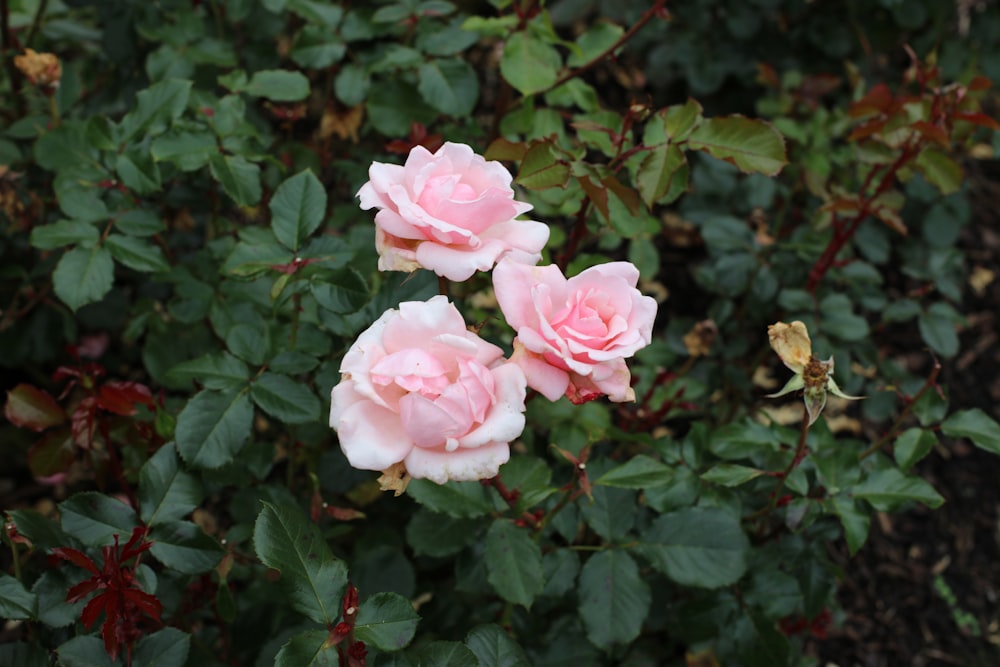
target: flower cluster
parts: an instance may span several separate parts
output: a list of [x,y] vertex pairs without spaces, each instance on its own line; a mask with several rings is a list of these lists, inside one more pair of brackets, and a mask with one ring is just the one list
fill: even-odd
[[398,490],[401,476],[437,481],[489,479],[509,457],[509,443],[523,432],[527,387],[554,401],[564,396],[578,404],[604,396],[615,402],[635,401],[626,359],[650,342],[658,304],[637,290],[639,271],[628,261],[597,265],[567,279],[556,265],[537,266],[550,231],[544,223],[516,219],[532,207],[515,199],[511,174],[499,163],[485,160],[466,145],[446,143],[433,153],[419,146],[412,150],[403,166],[374,162],[358,195],[363,209],[378,208],[375,221],[380,270],[412,271],[423,267],[448,280],[465,281],[478,271],[493,271],[493,286],[501,312],[516,334],[512,357],[468,329],[459,310],[442,295],[423,302],[405,302],[385,313],[354,342],[341,364],[342,381],[332,389],[330,423],[348,460],[355,468],[384,471],[385,487]]

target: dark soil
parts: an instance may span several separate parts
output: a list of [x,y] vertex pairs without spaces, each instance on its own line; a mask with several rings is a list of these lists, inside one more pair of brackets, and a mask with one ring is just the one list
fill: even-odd
[[[922,508],[905,514],[877,515],[866,546],[852,558],[843,543],[830,544],[830,557],[845,573],[837,596],[846,618],[811,647],[821,666],[854,667],[996,667],[1000,661],[1000,458],[963,443],[942,438],[942,445],[918,466],[920,473],[947,499],[945,504],[934,512]],[[969,287],[962,308],[969,322],[962,334],[962,352],[944,365],[942,379],[949,391],[952,409],[980,408],[1000,421],[1000,351],[997,322],[1000,299],[1000,213],[995,206],[1000,199],[1000,165],[994,161],[968,165],[975,222],[963,232],[962,241],[970,272],[977,266],[994,272],[995,279],[979,291]]]

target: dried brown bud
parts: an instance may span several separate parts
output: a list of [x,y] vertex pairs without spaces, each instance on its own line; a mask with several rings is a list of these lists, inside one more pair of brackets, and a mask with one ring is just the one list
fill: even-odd
[[37,53],[33,49],[27,48],[24,55],[16,56],[14,60],[15,65],[33,85],[54,89],[58,87],[62,73],[60,61],[56,55],[51,53]]

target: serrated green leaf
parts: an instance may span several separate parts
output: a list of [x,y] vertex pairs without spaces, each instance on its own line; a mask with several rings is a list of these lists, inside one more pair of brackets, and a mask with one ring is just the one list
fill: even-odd
[[568,164],[556,156],[549,142],[541,142],[535,144],[528,149],[521,162],[516,179],[516,182],[526,188],[538,190],[565,186],[569,178],[570,168]]
[[722,463],[714,466],[700,476],[702,480],[728,487],[736,487],[752,480],[764,474],[764,470],[734,464]]
[[82,599],[72,604],[66,603],[67,591],[72,587],[91,575],[80,570],[76,571],[73,578],[67,576],[68,567],[64,570],[50,570],[43,573],[36,581],[32,588],[32,592],[37,598],[37,619],[51,628],[61,628],[73,624],[79,619],[86,602]]
[[65,533],[57,522],[34,510],[24,509],[26,510],[11,510],[6,513],[13,522],[19,533],[29,539],[37,549],[50,549],[63,546],[76,546],[72,538]]
[[39,646],[22,642],[13,642],[0,645],[0,664],[21,667],[50,667],[49,652]]
[[663,144],[648,152],[640,164],[636,176],[636,184],[640,195],[647,208],[652,208],[654,204],[674,190],[674,178],[684,176],[682,170],[687,164],[686,158],[683,152],[675,144]]
[[247,383],[250,377],[249,369],[245,363],[227,352],[222,352],[207,355],[181,363],[171,368],[167,374],[171,381],[180,382],[188,380],[196,380],[207,389],[222,390],[239,390]]
[[106,238],[105,245],[115,259],[131,269],[142,272],[165,272],[170,270],[170,266],[160,248],[145,239],[113,233]]
[[334,557],[317,527],[309,521],[299,508],[292,506],[277,506],[266,502],[255,523],[253,541],[256,554],[266,566],[278,570],[282,575],[281,583],[294,608],[314,621],[328,625],[334,623],[340,614],[340,601],[347,584],[347,569],[345,564]]
[[944,195],[949,195],[958,191],[961,187],[963,179],[963,172],[960,164],[942,150],[933,146],[927,146],[920,153],[914,163],[918,171]]
[[75,637],[59,646],[56,650],[59,660],[60,667],[116,667],[117,662],[112,662],[107,653],[102,640],[97,636],[89,635]]
[[855,554],[864,544],[868,536],[871,518],[869,514],[859,507],[857,502],[851,498],[839,495],[829,499],[833,510],[843,525],[846,541],[851,555]]
[[348,314],[356,312],[368,303],[370,296],[367,283],[359,273],[349,266],[323,274],[323,282],[315,281],[310,285],[311,293],[320,306],[337,314]]
[[879,511],[892,511],[907,502],[914,501],[920,502],[933,509],[941,505],[945,501],[930,484],[920,477],[907,477],[897,468],[888,468],[871,472],[863,482],[852,489],[851,495],[855,498],[866,500]]
[[596,20],[575,42],[580,51],[571,53],[566,63],[570,67],[580,67],[601,56],[617,42],[625,32],[623,27],[607,20]]
[[263,364],[270,347],[267,330],[251,324],[240,323],[233,326],[225,333],[226,348],[235,356],[255,366]]
[[745,173],[761,173],[771,176],[776,176],[787,163],[784,140],[780,133],[771,125],[763,121],[736,115],[709,119],[697,126],[687,139],[688,149],[703,151],[714,157],[728,162],[736,166]]
[[595,645],[606,650],[616,645],[627,644],[637,637],[649,611],[651,596],[649,586],[641,577],[635,561],[623,550],[609,549],[592,555],[586,562],[581,571],[578,590],[579,602],[579,612],[589,639]]
[[465,644],[475,655],[479,662],[479,667],[529,667],[530,663],[523,649],[502,629],[498,625],[491,624],[478,626],[469,632],[465,639]]
[[374,646],[382,651],[391,652],[401,650],[412,640],[420,618],[409,601],[398,593],[382,592],[372,596],[361,604],[355,624],[355,636],[358,640]]
[[167,443],[148,459],[140,470],[138,492],[141,518],[148,525],[153,526],[161,522],[180,519],[187,515],[201,503],[203,495],[201,485],[197,479],[183,470],[174,443]]
[[622,507],[634,507],[636,503],[636,493],[630,489],[616,488],[608,486],[596,486],[592,488],[591,499],[584,497],[577,502],[588,525],[599,535],[606,540],[615,541],[624,537],[634,524],[636,516],[635,512],[622,512]]
[[210,163],[210,170],[213,177],[223,188],[228,195],[240,206],[254,206],[261,198],[260,169],[258,165],[250,162],[240,155],[216,155],[211,156]]
[[175,628],[167,627],[141,638],[135,647],[131,663],[132,667],[182,667],[186,664],[190,647],[191,635]]
[[437,484],[425,479],[413,479],[406,488],[406,493],[423,506],[433,511],[460,519],[464,518],[469,519],[486,515],[493,511],[493,504],[490,498],[489,491],[478,482],[449,482],[445,484]]
[[474,653],[461,643],[448,641],[432,641],[420,647],[415,656],[415,664],[421,667],[478,667],[478,661]]
[[252,427],[253,409],[248,391],[234,391],[220,392],[205,390],[195,394],[178,416],[175,432],[175,437],[178,451],[185,461],[196,468],[216,468],[231,462],[250,437]]
[[279,102],[293,102],[302,100],[308,97],[310,90],[309,81],[301,72],[285,70],[261,70],[254,73],[247,84],[244,92],[255,97],[261,97]]
[[306,385],[294,381],[289,376],[270,372],[265,372],[252,383],[250,392],[254,402],[269,415],[287,424],[301,424],[320,421],[320,400]]
[[100,234],[97,228],[92,223],[76,220],[60,220],[54,223],[34,227],[31,232],[30,242],[33,247],[43,250],[53,250],[76,244],[81,244],[85,246],[93,246],[99,241]]
[[422,506],[413,516],[407,525],[406,532],[407,541],[417,554],[439,557],[450,556],[460,551],[474,541],[483,527],[483,521],[478,519],[456,518],[433,512]]
[[289,264],[294,258],[294,253],[276,242],[272,243],[254,243],[240,241],[234,248],[223,264],[220,270],[241,278],[253,278],[272,270],[271,266]]
[[[900,467],[904,469],[909,468],[922,459],[930,452],[937,443],[937,436],[933,431],[919,428],[910,428],[899,435],[896,439],[893,446],[893,455]],[[1000,426],[997,431],[1000,437]]]
[[97,246],[92,248],[76,247],[66,252],[59,261],[53,273],[53,287],[56,294],[65,304],[75,311],[87,304],[101,301],[113,285],[114,262],[109,251],[103,247]]
[[161,521],[154,526],[149,537],[153,543],[150,553],[167,567],[184,574],[200,574],[211,571],[220,561],[225,552],[219,543],[194,523],[186,521]]
[[340,665],[339,655],[336,647],[327,645],[330,634],[328,630],[311,630],[294,635],[283,645],[274,660],[274,667],[336,667]]
[[370,78],[365,68],[359,65],[351,63],[341,67],[334,81],[334,91],[337,99],[349,107],[354,107],[364,101],[371,84]]
[[529,608],[534,600],[544,587],[541,552],[537,543],[533,540],[525,529],[517,527],[511,521],[495,520],[487,531],[485,561],[488,581],[502,598],[510,602]]
[[334,32],[322,26],[307,23],[296,35],[292,45],[290,55],[293,61],[302,67],[314,69],[325,69],[340,61],[346,52],[346,43]]
[[327,200],[326,192],[319,180],[311,171],[305,170],[283,181],[275,192],[269,205],[272,216],[271,226],[278,241],[293,251],[298,250],[305,239],[313,233],[322,223],[326,212]]
[[750,547],[748,538],[741,528],[739,519],[720,509],[693,507],[662,515],[643,534],[637,551],[657,569],[679,584],[704,588],[716,588],[734,583],[743,575],[747,567],[746,559]]
[[36,596],[25,588],[23,584],[15,578],[4,573],[0,573],[0,618],[12,620],[26,620],[34,618],[36,614],[37,604]]
[[936,352],[945,357],[951,357],[957,354],[959,350],[959,339],[952,319],[954,312],[950,307],[943,303],[934,303],[926,311],[921,313],[918,318],[918,326],[922,339]]
[[131,507],[118,500],[97,492],[88,491],[76,494],[59,504],[62,528],[68,534],[89,546],[104,546],[112,543],[116,534],[121,538],[127,539],[138,522],[135,512]]
[[134,209],[123,213],[117,216],[114,221],[115,229],[130,236],[147,237],[160,233],[166,229],[164,222],[156,213],[143,209]]
[[158,192],[161,188],[161,178],[159,168],[149,155],[139,149],[130,149],[118,154],[115,165],[116,171],[123,185],[131,191],[140,195],[146,195]]
[[992,418],[979,408],[958,411],[947,418],[941,425],[941,432],[948,437],[963,438],[968,438],[978,447],[994,454],[1000,454],[1000,425]]
[[453,59],[438,59],[423,63],[418,70],[418,90],[426,103],[444,114],[458,118],[471,114],[479,97],[479,83],[475,72],[465,60],[455,58]]
[[523,95],[531,95],[550,88],[557,81],[559,71],[562,65],[562,59],[558,51],[552,46],[529,32],[522,31],[512,35],[506,40],[500,66],[501,74],[506,81]]
[[149,135],[158,134],[164,130],[169,122],[180,117],[187,105],[192,85],[191,80],[169,79],[154,84],[137,94],[135,108],[122,119],[121,124],[123,131],[122,142],[129,142],[143,132]]
[[180,170],[186,172],[197,170],[205,166],[213,155],[219,153],[218,141],[212,132],[205,130],[200,131],[172,131],[157,137],[150,146],[150,154],[155,162],[167,161],[173,164]]
[[668,484],[673,480],[673,470],[661,462],[641,454],[633,457],[623,464],[612,469],[602,475],[594,481],[594,485],[600,485],[633,489],[639,489],[660,486]]

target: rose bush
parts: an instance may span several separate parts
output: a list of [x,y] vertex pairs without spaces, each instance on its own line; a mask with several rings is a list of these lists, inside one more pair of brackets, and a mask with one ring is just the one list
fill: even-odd
[[630,386],[630,372],[624,360],[650,343],[657,302],[636,289],[640,271],[630,262],[611,262],[592,267],[567,280],[558,266],[531,266],[503,260],[494,270],[493,279],[497,301],[507,321],[517,332],[512,360],[524,370],[528,385],[553,401],[565,394],[573,403],[581,403],[605,394],[614,402],[632,401],[636,397]]
[[436,296],[426,302],[402,302],[397,310],[389,310],[357,339],[345,356],[341,366],[342,380],[331,392],[330,426],[337,431],[341,447],[353,467],[369,470],[385,470],[402,461],[411,476],[443,483],[449,480],[471,480],[492,477],[509,457],[509,442],[523,432],[526,384],[521,368],[504,360],[502,350],[468,331],[460,313],[444,296]]
[[379,208],[375,218],[380,270],[412,271],[418,268],[426,268],[450,280],[465,281],[478,270],[487,271],[502,257],[508,255],[519,261],[535,264],[549,236],[548,226],[539,222],[514,218],[531,209],[532,205],[514,200],[510,172],[499,162],[485,160],[466,145],[447,142],[433,154],[421,146],[413,148],[403,166],[374,161],[369,170],[369,180],[358,191],[361,209]]

